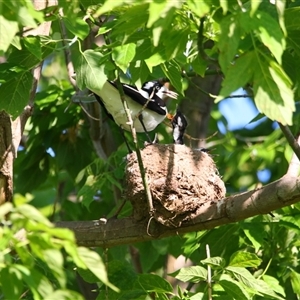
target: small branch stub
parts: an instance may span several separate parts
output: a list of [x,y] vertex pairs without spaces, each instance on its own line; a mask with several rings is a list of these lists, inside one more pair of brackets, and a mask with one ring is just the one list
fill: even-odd
[[[224,198],[226,193],[225,185],[219,176],[215,164],[210,155],[198,149],[192,149],[183,145],[163,145],[156,144],[149,145],[141,152],[145,169],[153,200],[154,210],[154,218],[160,223],[169,227],[177,227],[181,226],[183,222],[187,222],[194,219],[198,214],[199,209],[204,203]],[[127,189],[125,193],[125,197],[130,200],[133,206],[133,218],[138,221],[149,218],[149,214],[146,201],[144,188],[141,179],[136,154],[133,153],[128,156],[128,162],[126,172]]]

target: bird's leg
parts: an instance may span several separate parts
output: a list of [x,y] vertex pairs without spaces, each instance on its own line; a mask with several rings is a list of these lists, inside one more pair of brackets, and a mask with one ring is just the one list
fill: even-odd
[[144,130],[150,144],[154,144],[153,143],[144,124],[143,119],[143,115],[141,114],[137,116],[139,117],[138,118]]
[[122,127],[123,126],[118,127],[120,128],[120,132],[122,136],[128,150],[129,154],[133,152],[130,147],[125,135],[124,130]]

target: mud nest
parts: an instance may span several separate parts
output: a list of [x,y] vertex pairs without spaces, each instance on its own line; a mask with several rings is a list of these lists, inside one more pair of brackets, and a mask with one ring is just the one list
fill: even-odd
[[[142,150],[143,163],[146,170],[146,177],[148,181],[152,197],[154,209],[154,218],[161,223],[167,226],[174,227],[181,226],[183,222],[187,222],[198,216],[197,212],[204,202],[214,201],[225,197],[226,190],[213,160],[209,154],[200,150],[190,148],[183,145],[163,145],[155,144],[148,146]],[[145,192],[141,177],[136,154],[132,153],[128,157],[126,172],[127,189],[126,187],[125,197],[130,200],[133,206],[133,217],[137,220],[141,220],[145,218],[149,218],[149,211]]]

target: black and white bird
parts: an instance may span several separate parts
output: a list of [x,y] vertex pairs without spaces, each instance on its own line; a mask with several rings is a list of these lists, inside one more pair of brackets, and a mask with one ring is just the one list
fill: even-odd
[[188,123],[184,115],[177,109],[176,113],[175,115],[171,117],[171,122],[173,129],[173,142],[176,144],[184,144],[184,136],[185,130],[188,125]]
[[[126,101],[128,105],[135,128],[137,132],[149,132],[155,129],[165,118],[167,114],[166,102],[165,102],[168,97],[177,99],[177,93],[174,92],[168,89],[164,82],[157,80],[145,82],[142,86],[140,90],[134,86],[126,84],[122,84]],[[97,100],[104,108],[108,114],[112,117],[116,124],[125,130],[129,131],[130,129],[117,86],[113,81],[107,81],[101,89],[97,90],[95,89],[91,90],[94,94]]]

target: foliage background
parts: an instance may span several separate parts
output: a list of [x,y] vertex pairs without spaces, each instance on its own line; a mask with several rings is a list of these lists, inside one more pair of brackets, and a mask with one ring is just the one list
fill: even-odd
[[[203,136],[211,136],[218,128],[216,123],[221,122],[227,128],[227,121],[218,109],[217,103],[242,86],[261,113],[257,117],[262,122],[251,130],[242,129],[220,133],[207,141],[207,146],[211,148],[229,195],[261,186],[256,172],[266,169],[270,171],[269,183],[285,175],[292,152],[276,122],[289,126],[295,135],[299,130],[299,116],[296,105],[299,97],[300,1],[260,1],[256,0],[150,1],[62,1],[41,11],[36,11],[30,1],[10,1],[0,2],[0,49],[3,63],[0,67],[0,98],[1,108],[16,118],[28,103],[33,81],[32,70],[44,60],[43,69],[34,101],[34,111],[26,125],[14,166],[14,205],[6,204],[0,210],[4,226],[0,228],[1,239],[0,272],[2,298],[49,299],[55,296],[60,299],[167,299],[168,294],[173,299],[208,299],[211,292],[214,299],[298,299],[300,294],[299,241],[299,204],[273,212],[274,216],[260,215],[244,221],[207,231],[189,233],[181,237],[175,237],[105,250],[101,249],[90,250],[76,246],[73,234],[68,230],[54,228],[51,222],[62,220],[90,220],[113,215],[121,201],[126,150],[116,126],[104,116],[96,125],[78,104],[70,102],[80,90],[100,88],[107,79],[113,79],[120,73],[121,79],[138,85],[151,78],[168,77],[176,90],[182,94],[180,105],[183,111],[189,101],[202,104],[207,93],[215,94],[208,101],[211,111],[201,112],[203,116],[195,120],[189,119],[191,128],[203,122],[205,113],[211,116]],[[34,28],[45,21],[52,21],[50,36],[23,35],[28,28]],[[204,86],[189,99],[182,96],[186,88],[193,85],[191,78],[197,76],[204,77]],[[182,268],[170,278],[166,274],[175,271],[169,261],[182,255],[192,267]],[[223,80],[219,93],[205,88],[205,79],[221,75]],[[171,143],[170,129],[163,124],[157,129],[161,143]],[[95,103],[85,102],[81,106],[99,120],[99,108]],[[12,235],[24,227],[29,233],[21,242]],[[128,201],[118,217],[129,217],[131,209]],[[206,283],[208,267],[212,268],[212,284]],[[72,78],[70,61],[76,70],[76,86]],[[177,105],[173,101],[168,108],[173,112]],[[203,142],[193,142],[193,146],[203,146]],[[141,134],[139,140],[141,146],[145,138]],[[206,245],[209,245],[211,259],[208,256]],[[3,218],[8,211],[11,217]]]

